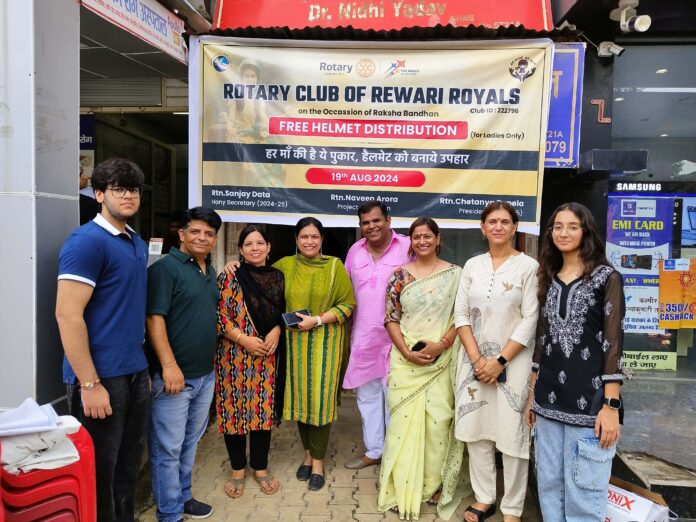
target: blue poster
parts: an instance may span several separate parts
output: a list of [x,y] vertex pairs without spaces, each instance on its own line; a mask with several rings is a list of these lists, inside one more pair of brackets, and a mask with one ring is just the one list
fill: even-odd
[[555,44],[552,78],[549,116],[545,157],[545,168],[573,168],[578,166],[580,126],[585,47],[584,43]]
[[606,255],[615,268],[623,275],[626,301],[625,333],[659,333],[663,331],[658,328],[658,311],[659,260],[671,258],[673,221],[674,197],[610,194],[608,200]]

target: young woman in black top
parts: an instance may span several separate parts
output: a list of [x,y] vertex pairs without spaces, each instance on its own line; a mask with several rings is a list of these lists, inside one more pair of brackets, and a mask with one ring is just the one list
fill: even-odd
[[526,412],[527,423],[536,429],[536,467],[543,520],[603,521],[612,461],[620,435],[623,323],[625,306],[622,277],[606,260],[604,246],[591,213],[584,205],[572,202],[560,206],[551,216],[540,255],[539,284],[540,316],[532,368],[533,372]]

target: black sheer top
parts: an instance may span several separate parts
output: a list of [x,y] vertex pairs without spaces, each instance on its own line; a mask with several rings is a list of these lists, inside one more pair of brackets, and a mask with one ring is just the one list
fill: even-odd
[[622,276],[611,267],[602,265],[596,268],[588,279],[579,278],[567,285],[555,277],[548,292],[546,302],[541,308],[532,368],[538,375],[534,393],[533,411],[546,418],[577,426],[594,426],[597,414],[603,406],[604,382],[623,382],[622,362],[623,326],[625,307]]

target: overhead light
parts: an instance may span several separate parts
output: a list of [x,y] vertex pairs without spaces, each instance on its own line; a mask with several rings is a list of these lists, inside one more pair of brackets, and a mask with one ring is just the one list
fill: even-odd
[[620,28],[623,33],[638,32],[645,32],[651,27],[651,18],[647,15],[638,15],[636,9],[639,4],[639,0],[619,0],[618,4],[618,8],[612,10],[609,15],[610,19],[619,22]]
[[190,113],[188,112],[174,112],[171,114],[178,115],[187,115]]
[[619,102],[624,101],[624,98],[622,97],[618,97],[614,99],[615,102]]
[[668,69],[666,68],[662,68],[655,71],[655,74],[666,74],[668,71]]
[[665,133],[664,133],[659,136],[661,137],[669,137],[669,134]]

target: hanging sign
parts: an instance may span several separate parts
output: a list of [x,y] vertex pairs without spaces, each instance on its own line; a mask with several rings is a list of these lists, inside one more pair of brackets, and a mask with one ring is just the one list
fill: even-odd
[[545,155],[545,168],[576,168],[579,164],[579,153],[580,123],[582,103],[582,92],[584,69],[585,43],[580,43],[555,44],[552,78],[549,117]]
[[81,0],[81,4],[86,8],[155,47],[163,51],[184,63],[187,63],[187,50],[186,45],[181,35],[185,31],[184,22],[155,0]]
[[552,47],[550,40],[440,43],[410,43],[407,48],[371,43],[368,49],[350,43],[298,42],[286,47],[270,43],[265,46],[204,37],[192,55],[191,79],[192,135],[191,166],[191,202],[214,207],[226,220],[293,224],[302,216],[313,214],[332,226],[354,226],[356,209],[362,202],[376,198],[389,205],[395,226],[408,226],[415,216],[427,215],[439,220],[444,227],[478,227],[480,212],[489,202],[500,199],[510,201],[520,214],[520,231],[538,232],[548,105]]
[[549,30],[553,28],[550,0],[453,0],[434,1],[414,0],[379,0],[357,1],[322,0],[218,0],[215,13],[214,28],[267,27],[279,26],[300,29],[310,26],[332,27],[349,26],[359,29],[389,30],[415,26],[427,27],[450,24],[456,26],[481,25],[492,28],[523,25],[526,29]]

